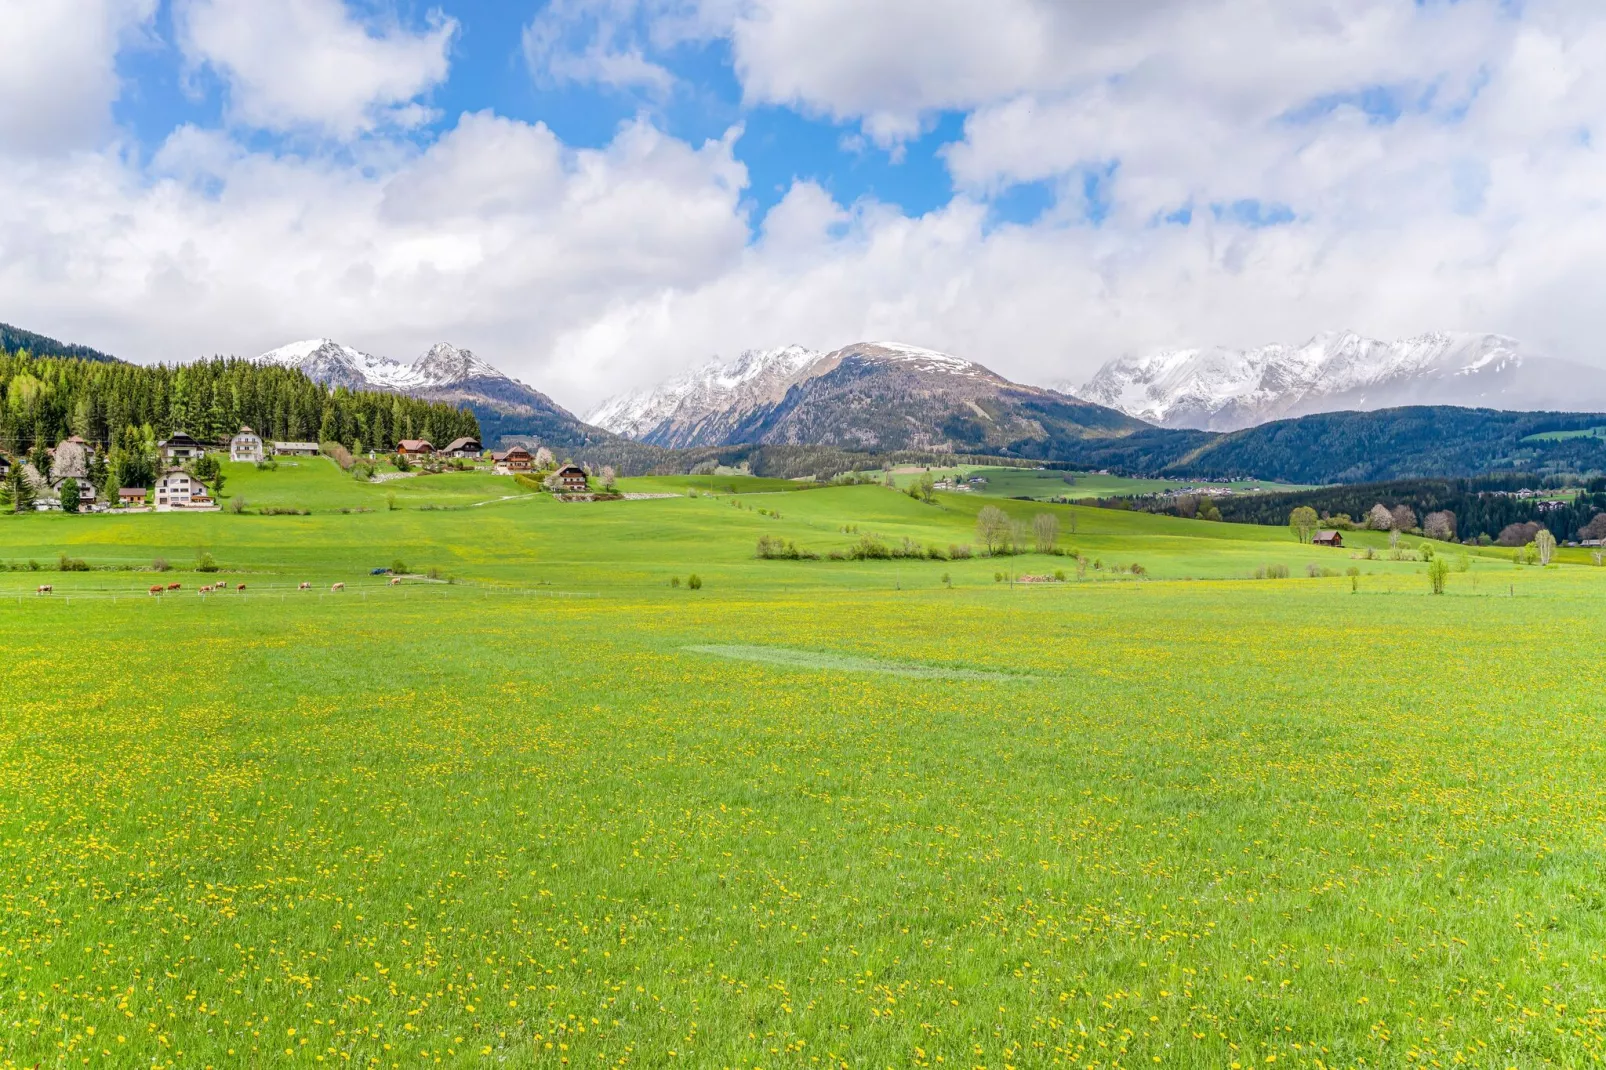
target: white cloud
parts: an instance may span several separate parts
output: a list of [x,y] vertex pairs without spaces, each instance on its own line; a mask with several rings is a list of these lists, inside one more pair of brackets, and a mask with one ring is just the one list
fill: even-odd
[[355,19],[342,0],[183,0],[176,12],[182,46],[191,63],[208,65],[229,84],[230,119],[240,124],[277,131],[309,129],[337,138],[350,138],[383,126],[411,127],[430,117],[416,99],[447,78],[448,54],[458,23],[438,12],[431,12],[427,29],[413,32],[392,20],[368,23]]
[[[639,89],[663,96],[673,87],[674,77],[665,67],[646,58],[645,25],[648,19],[640,0],[552,0],[528,23],[521,38],[526,61],[537,82],[544,85],[579,84],[626,90]],[[669,18],[668,11],[659,11],[660,17]]]
[[0,66],[0,149],[54,152],[98,143],[104,135],[111,105],[121,90],[115,64],[119,47],[132,32],[148,23],[154,14],[157,0],[0,0],[0,39],[6,51]]
[[[1500,330],[1560,356],[1600,363],[1606,320],[1593,289],[1606,270],[1606,167],[1593,126],[1606,111],[1606,13],[1572,0],[1529,0],[1520,13],[1490,0],[1416,4],[1407,0],[1074,4],[1013,0],[848,6],[835,0],[703,0],[612,0],[563,12],[616,12],[617,34],[580,19],[577,41],[653,58],[689,35],[729,34],[748,95],[864,122],[866,134],[892,143],[943,107],[969,108],[964,135],[945,156],[960,191],[946,207],[914,219],[871,199],[843,206],[817,184],[800,181],[764,219],[750,219],[734,130],[705,145],[686,144],[638,118],[600,149],[574,150],[544,125],[470,113],[428,148],[371,136],[308,158],[247,150],[226,132],[180,129],[146,168],[114,146],[61,161],[11,151],[0,168],[0,288],[22,324],[142,359],[182,359],[213,351],[252,352],[315,333],[405,358],[441,337],[471,346],[576,408],[715,355],[795,341],[822,347],[885,336],[956,351],[1028,382],[1083,377],[1109,357],[1171,344],[1257,344],[1346,327],[1385,337],[1441,328]],[[370,128],[387,108],[415,104],[434,76],[417,76],[394,90],[337,92],[323,105],[276,105],[277,123],[352,133]],[[1061,199],[1032,225],[998,225],[988,198],[1020,181],[1046,181]],[[1211,209],[1242,200],[1289,207],[1293,221],[1261,229]],[[1097,227],[1083,218],[1082,169],[1110,167]],[[1372,116],[1386,92],[1403,105],[1398,116]],[[1191,205],[1191,223],[1159,223],[1161,216]]]

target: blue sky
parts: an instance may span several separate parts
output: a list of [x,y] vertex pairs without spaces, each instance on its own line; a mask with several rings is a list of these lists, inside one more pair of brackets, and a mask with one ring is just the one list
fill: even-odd
[[297,338],[328,337],[406,360],[440,340],[468,346],[578,408],[713,358],[794,342],[821,349],[879,337],[960,353],[1027,382],[1078,382],[1115,357],[1173,347],[1293,342],[1344,328],[1387,339],[1434,330],[1500,331],[1555,356],[1600,363],[1594,340],[1606,334],[1592,282],[1606,271],[1598,124],[1606,104],[1606,10],[1584,0],[1151,0],[1130,4],[1067,0],[79,0],[0,7],[0,289],[0,318],[144,361],[263,351]]

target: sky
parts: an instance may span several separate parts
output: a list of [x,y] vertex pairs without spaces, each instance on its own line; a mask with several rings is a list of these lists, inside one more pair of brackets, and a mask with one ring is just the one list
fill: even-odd
[[1338,329],[1391,339],[1436,330],[1498,331],[1550,356],[1603,365],[1606,196],[1606,5],[1590,0],[718,0],[0,0],[0,320],[144,362],[255,354],[298,338],[325,337],[406,361],[440,340],[467,347],[576,410],[713,359],[793,343],[821,349],[883,338],[954,352],[1025,383],[1083,382],[1106,360],[1165,348],[1293,342]]

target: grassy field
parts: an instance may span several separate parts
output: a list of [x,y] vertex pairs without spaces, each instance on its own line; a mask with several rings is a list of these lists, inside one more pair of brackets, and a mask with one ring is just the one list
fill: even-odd
[[[1,520],[0,602],[0,845],[0,1045],[6,1066],[554,1065],[1099,1067],[1586,1066],[1606,1059],[1606,744],[1599,606],[1606,576],[1580,553],[1544,570],[1477,553],[1432,597],[1421,565],[1298,546],[1286,531],[992,499],[1025,520],[1048,508],[1091,568],[1043,555],[962,561],[757,561],[752,546],[765,533],[829,552],[869,532],[943,546],[971,541],[979,498],[945,494],[934,507],[873,486],[564,505],[489,476],[448,474],[371,487],[312,468],[241,473],[229,492],[313,509],[311,515],[28,516]],[[397,558],[457,579],[389,587],[366,573]],[[159,599],[144,594],[159,555],[182,591]],[[1069,582],[1012,586],[994,578],[1060,568]],[[28,571],[67,552],[98,571]],[[203,598],[192,587],[217,577],[248,590]],[[1289,567],[1290,580],[1245,579],[1270,563]],[[187,571],[203,550],[227,571]],[[1305,565],[1361,572],[1315,579]],[[664,479],[625,488],[669,494]]]
[[[934,479],[958,477],[968,480],[973,477],[983,478],[987,483],[975,485],[972,492],[991,497],[1026,497],[1038,499],[1068,498],[1073,500],[1124,497],[1170,492],[1201,486],[1245,492],[1256,490],[1272,492],[1306,489],[1299,486],[1263,481],[1237,481],[1229,483],[1202,484],[1176,480],[1146,479],[1046,469],[970,466],[930,469]],[[907,487],[923,470],[896,471],[893,478],[899,487]]]

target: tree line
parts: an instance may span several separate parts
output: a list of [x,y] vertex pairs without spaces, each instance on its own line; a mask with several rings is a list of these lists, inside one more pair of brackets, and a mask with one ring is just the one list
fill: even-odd
[[[1560,480],[1527,474],[1482,477],[1477,479],[1409,480],[1325,487],[1307,491],[1272,494],[1229,495],[1211,500],[1223,521],[1272,525],[1291,524],[1291,513],[1305,507],[1316,517],[1309,526],[1346,526],[1332,522],[1341,517],[1354,526],[1411,530],[1418,527],[1430,537],[1466,540],[1485,537],[1496,542],[1512,526],[1534,525],[1530,532],[1546,529],[1559,541],[1596,536],[1590,524],[1606,510],[1606,479],[1595,479],[1580,488],[1572,499],[1565,500],[1554,485],[1538,497],[1517,497],[1518,490],[1543,491]],[[1151,511],[1186,515],[1188,504],[1179,499],[1156,499],[1139,505]]]
[[441,446],[460,436],[479,437],[479,425],[471,410],[396,394],[325,388],[298,370],[233,358],[215,358],[182,365],[140,365],[37,356],[21,351],[0,353],[0,450],[18,458],[76,435],[111,452],[143,451],[178,431],[204,442],[224,443],[243,426],[251,426],[264,440],[337,442],[353,450],[392,450],[400,439],[421,438]]

